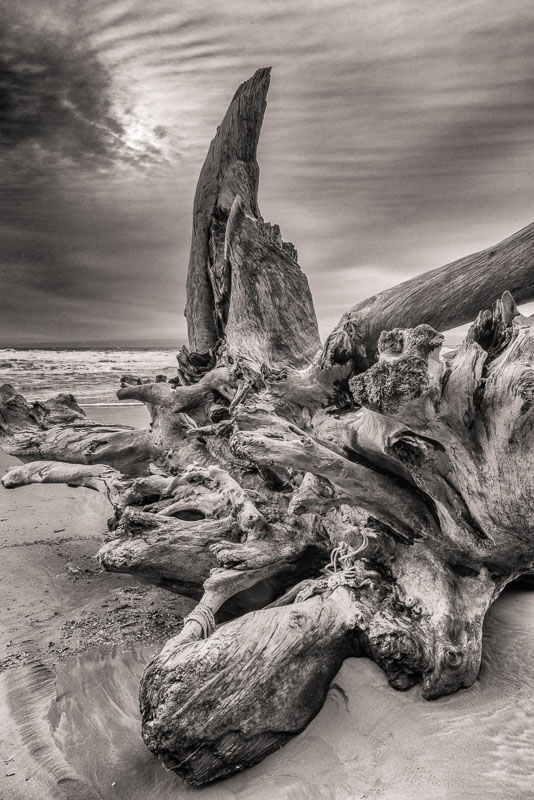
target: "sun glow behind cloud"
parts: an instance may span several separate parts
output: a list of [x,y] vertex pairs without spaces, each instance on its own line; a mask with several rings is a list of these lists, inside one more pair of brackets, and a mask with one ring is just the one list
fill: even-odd
[[532,220],[534,152],[534,10],[522,0],[421,3],[417,0],[325,0],[197,2],[190,0],[68,0],[4,1],[0,81],[5,99],[1,126],[2,166],[0,177],[2,315],[1,342],[177,338],[185,336],[183,311],[193,195],[198,174],[210,140],[236,87],[260,66],[273,65],[272,84],[259,154],[261,168],[260,205],[264,217],[280,224],[284,236],[297,245],[301,264],[309,278],[324,335],[349,305],[398,281],[495,242]]

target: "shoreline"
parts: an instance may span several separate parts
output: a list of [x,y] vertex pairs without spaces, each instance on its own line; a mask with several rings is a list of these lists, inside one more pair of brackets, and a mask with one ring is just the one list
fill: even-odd
[[[23,486],[15,490],[0,489],[0,549],[2,556],[0,591],[0,673],[10,666],[29,663],[38,657],[46,663],[61,660],[107,643],[153,642],[155,633],[159,633],[157,641],[163,641],[177,631],[176,614],[191,606],[192,602],[152,586],[142,584],[130,575],[105,573],[94,557],[102,541],[112,509],[102,495],[84,488],[75,488],[59,484]],[[109,422],[145,427],[149,419],[145,406],[130,406],[117,413],[116,409],[100,406],[92,418],[104,423]],[[0,474],[21,461],[0,451]],[[161,609],[152,626],[147,615],[154,615],[154,609]],[[136,620],[135,632],[132,619]]]
[[[35,797],[62,797],[56,780],[49,781],[42,772],[41,757],[35,758],[35,737],[42,727],[38,711],[45,706],[47,713],[55,707],[55,680],[63,664],[72,665],[95,657],[115,659],[139,649],[156,653],[165,641],[181,629],[183,618],[194,605],[193,601],[143,583],[126,574],[114,574],[103,571],[95,558],[112,509],[103,496],[87,489],[52,484],[24,486],[12,491],[0,488],[0,752],[0,800],[32,799],[33,784],[37,787]],[[143,427],[148,426],[149,416],[143,404],[128,404],[119,410],[114,406],[83,407],[87,414],[98,421]],[[0,474],[21,461],[0,451]],[[55,753],[50,740],[46,746],[42,741],[38,748]],[[80,797],[93,797],[84,790]],[[56,753],[49,764],[56,764]],[[45,771],[56,769],[45,765]]]

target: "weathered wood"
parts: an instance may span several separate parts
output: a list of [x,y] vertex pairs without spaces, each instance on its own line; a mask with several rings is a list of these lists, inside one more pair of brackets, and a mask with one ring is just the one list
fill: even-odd
[[40,403],[30,404],[9,385],[5,384],[0,389],[0,443],[4,451],[25,461],[34,460],[54,460],[84,464],[108,464],[130,474],[142,474],[148,467],[149,463],[158,457],[159,449],[153,441],[148,431],[135,429],[128,426],[101,424],[88,419],[71,395],[58,395],[55,399]]
[[[531,321],[519,315],[513,299],[507,292],[491,311],[481,313],[471,328],[464,344],[454,356],[446,361],[439,356],[440,337],[426,325],[410,331],[396,330],[382,335],[379,342],[380,360],[365,373],[352,379],[351,386],[355,401],[380,417],[374,431],[375,444],[382,449],[393,469],[408,471],[415,485],[432,499],[439,517],[442,536],[432,545],[435,550],[454,552],[465,567],[479,568],[482,563],[493,571],[508,578],[516,571],[527,571],[534,552],[534,524],[525,512],[534,506],[534,486],[527,465],[533,447],[534,367],[534,329]],[[386,424],[380,432],[382,415],[386,416]]]
[[197,184],[193,208],[193,232],[187,282],[187,301],[186,312],[190,348],[194,351],[203,353],[215,347],[224,330],[228,308],[231,280],[228,267],[224,257],[224,245],[226,221],[235,197],[240,194],[248,214],[259,217],[257,202],[259,171],[256,154],[270,80],[270,68],[259,70],[239,87],[211,144]]
[[46,483],[62,483],[74,487],[83,487],[95,490],[105,494],[113,507],[117,509],[123,506],[122,499],[128,485],[133,482],[125,480],[120,472],[104,464],[91,465],[44,461],[34,461],[11,469],[2,479],[1,483],[6,488],[11,489],[26,485]]
[[366,509],[401,538],[411,541],[425,531],[436,529],[436,521],[431,510],[413,491],[411,486],[396,478],[340,455],[300,429],[273,414],[266,414],[263,408],[258,409],[252,402],[239,408],[235,416],[236,430],[231,443],[233,452],[240,457],[262,466],[283,467],[315,474],[327,479],[337,490],[337,504],[348,502]]
[[356,371],[367,368],[376,358],[378,340],[382,331],[400,327],[407,328],[426,323],[441,332],[472,321],[481,308],[488,308],[506,291],[510,291],[518,303],[534,300],[534,222],[499,243],[446,265],[417,276],[358,303],[345,313],[325,344],[321,360],[324,365],[353,361]]
[[[176,645],[172,639],[145,670],[140,699],[145,743],[163,759],[167,768],[173,769],[188,782],[196,785],[231,774],[255,763],[282,745],[293,735],[302,730],[323,704],[330,682],[350,651],[350,633],[356,617],[354,600],[348,591],[340,588],[332,597],[316,597],[304,603],[248,615],[220,628],[207,640]],[[235,671],[238,664],[240,673],[237,681]]]
[[232,284],[225,338],[227,356],[233,361],[240,359],[254,363],[258,369],[263,365],[270,369],[278,369],[288,367],[299,368],[311,363],[321,346],[315,312],[307,280],[297,262],[297,255],[293,245],[283,242],[278,227],[250,217],[240,196],[235,197],[226,231],[225,256],[231,267]]
[[[145,673],[142,690],[143,734],[149,747],[189,782],[202,783],[243,768],[275,749],[319,710],[315,703],[296,705],[299,687],[323,687],[340,653],[365,654],[381,665],[393,687],[403,689],[421,680],[424,697],[432,698],[471,686],[479,674],[484,613],[506,584],[534,566],[534,523],[523,515],[534,504],[534,487],[525,461],[532,451],[534,396],[534,327],[519,315],[508,294],[488,313],[481,313],[462,348],[447,362],[439,356],[442,336],[428,326],[382,334],[378,364],[351,380],[351,391],[362,411],[350,417],[352,443],[363,453],[372,424],[373,442],[366,465],[348,460],[286,421],[265,413],[269,385],[257,396],[248,396],[235,415],[234,453],[255,463],[316,472],[331,488],[308,477],[294,490],[291,505],[296,512],[307,497],[322,508],[332,544],[337,539],[344,547],[344,558],[333,560],[331,572],[304,587],[287,605],[231,623],[203,642],[194,630],[169,642]],[[333,506],[366,506],[374,522],[363,524],[357,508],[351,531],[361,538],[360,547],[348,546],[348,529]],[[390,497],[389,519],[383,519],[373,487],[379,485]],[[352,621],[342,636],[337,627],[344,617],[347,595]],[[310,612],[313,619],[313,649],[307,638]],[[324,606],[338,605],[336,613],[324,615]],[[250,711],[261,708],[261,721]],[[381,471],[374,472],[373,463],[381,462]],[[321,428],[330,435],[336,427]],[[307,599],[317,594],[321,602]]]
[[[217,613],[227,600],[261,583],[256,592],[249,592],[238,601],[240,610],[265,605],[297,578],[315,574],[318,566],[328,559],[328,537],[319,525],[302,523],[297,519],[273,525],[258,510],[250,496],[256,493],[245,490],[227,471],[215,466],[201,467],[196,466],[173,478],[153,476],[128,482],[115,480],[113,488],[120,487],[120,494],[114,505],[117,510],[126,508],[98,555],[103,566],[110,571],[127,572],[168,589],[198,599],[207,594],[212,613]],[[4,479],[4,486],[14,485],[19,477],[10,472]],[[266,491],[261,501],[269,503]],[[273,510],[270,503],[267,511],[271,517]]]
[[[105,492],[116,512],[99,558],[107,569],[127,572],[200,601],[182,630],[147,667],[141,686],[143,737],[155,754],[190,783],[201,785],[255,763],[304,727],[320,708],[330,680],[346,655],[368,656],[382,667],[391,686],[402,690],[420,681],[423,696],[430,699],[473,685],[480,669],[483,620],[488,608],[509,581],[534,570],[534,486],[531,474],[534,428],[534,325],[519,314],[507,287],[522,301],[533,297],[532,225],[493,248],[390,289],[348,311],[321,351],[310,293],[292,247],[258,215],[256,150],[269,77],[262,69],[239,89],[212,144],[197,187],[188,289],[189,350],[180,351],[177,377],[165,383],[125,377],[118,397],[144,401],[152,418],[149,432],[92,424],[70,396],[30,406],[8,386],[0,392],[0,434],[9,452],[37,461],[13,469],[3,479],[4,487],[60,481]],[[461,348],[445,357],[441,354],[442,336],[437,330],[467,321],[496,300],[493,308],[480,313]]]
[[[198,182],[193,211],[193,233],[187,281],[187,305],[186,309],[190,350],[202,354],[224,343],[230,364],[242,357],[276,368],[287,365],[298,367],[310,363],[320,347],[318,328],[308,283],[297,262],[297,253],[292,244],[283,241],[278,226],[265,223],[261,217],[257,201],[259,174],[256,154],[270,80],[270,69],[259,69],[254,76],[239,87],[211,144]],[[184,374],[191,374],[187,365]]]

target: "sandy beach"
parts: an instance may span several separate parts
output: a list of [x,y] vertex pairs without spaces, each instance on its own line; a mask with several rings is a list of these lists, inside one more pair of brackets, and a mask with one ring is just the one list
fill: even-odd
[[[479,681],[471,690],[431,703],[422,700],[418,686],[403,694],[391,690],[378,666],[365,659],[346,661],[332,685],[323,710],[301,735],[256,767],[226,781],[198,790],[186,787],[174,774],[166,772],[141,741],[137,702],[139,680],[145,663],[179,627],[192,601],[141,584],[128,576],[103,573],[94,559],[110,511],[105,499],[90,490],[51,485],[0,491],[0,800],[110,799],[141,800],[202,796],[204,800],[235,798],[264,800],[450,800],[455,798],[528,800],[534,793],[534,592],[526,586],[509,589],[493,608],[486,623],[484,659]],[[91,408],[93,418],[142,425],[148,420],[144,408]],[[17,460],[1,454],[1,473]]]

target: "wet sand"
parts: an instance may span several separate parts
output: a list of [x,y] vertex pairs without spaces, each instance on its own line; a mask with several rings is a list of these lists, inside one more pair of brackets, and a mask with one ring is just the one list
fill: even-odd
[[[403,694],[389,688],[379,668],[367,659],[347,660],[333,683],[323,710],[304,732],[258,766],[238,776],[200,790],[190,789],[152,757],[140,738],[137,699],[139,680],[145,663],[177,626],[192,604],[166,592],[142,586],[129,577],[101,573],[93,559],[110,509],[101,496],[87,490],[56,486],[30,486],[10,492],[0,490],[0,688],[0,800],[75,799],[166,800],[197,796],[207,800],[309,800],[417,800],[496,799],[529,800],[534,796],[534,590],[525,587],[509,589],[494,606],[485,626],[484,659],[479,681],[471,690],[431,703],[422,700],[418,686]],[[144,408],[120,409],[121,421],[137,424],[146,418]],[[117,420],[117,409],[91,409],[92,416]],[[16,460],[1,456],[0,471]]]

